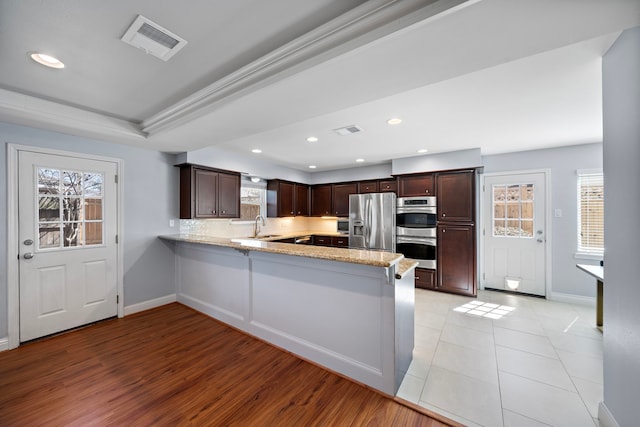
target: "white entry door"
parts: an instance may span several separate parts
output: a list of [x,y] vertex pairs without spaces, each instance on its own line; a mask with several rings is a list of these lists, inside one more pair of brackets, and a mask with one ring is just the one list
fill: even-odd
[[20,341],[26,341],[117,315],[117,255],[116,238],[117,204],[116,185],[117,163],[57,155],[20,151],[18,157],[18,194],[19,250]]
[[536,295],[545,296],[546,292],[546,225],[545,221],[546,205],[546,181],[544,172],[485,176],[483,190],[483,218],[484,254],[483,283],[486,288],[502,289]]

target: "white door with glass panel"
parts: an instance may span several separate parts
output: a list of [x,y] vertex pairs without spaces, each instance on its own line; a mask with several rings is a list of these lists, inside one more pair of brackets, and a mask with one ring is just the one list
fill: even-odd
[[483,202],[484,222],[483,226],[484,248],[484,265],[482,277],[485,288],[501,289],[542,296],[546,295],[546,226],[545,222],[546,202],[545,174],[540,172],[506,175],[490,175],[484,177]]
[[26,341],[117,315],[117,282],[116,211],[117,207],[116,184],[117,164],[113,162],[23,151],[19,151],[18,215],[19,221],[20,341]]

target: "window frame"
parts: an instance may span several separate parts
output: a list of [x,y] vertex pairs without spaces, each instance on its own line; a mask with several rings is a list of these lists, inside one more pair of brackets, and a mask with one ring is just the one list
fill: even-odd
[[[604,254],[604,188],[604,177],[602,169],[581,169],[576,171],[576,206],[577,210],[576,215],[576,258],[590,259],[599,260],[603,258]],[[583,205],[582,188],[587,185],[595,186],[602,185],[602,222],[600,226],[603,247],[599,248],[592,246],[584,245],[582,237],[583,233],[583,223],[582,219],[583,213]],[[589,228],[595,228],[593,225]]]

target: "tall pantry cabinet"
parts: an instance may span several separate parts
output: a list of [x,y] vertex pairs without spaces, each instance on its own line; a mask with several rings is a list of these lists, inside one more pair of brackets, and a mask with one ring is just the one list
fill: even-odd
[[476,235],[475,212],[476,208],[475,191],[476,170],[460,170],[436,173],[437,215],[437,288],[443,291],[466,295],[475,296],[477,292],[476,253]]

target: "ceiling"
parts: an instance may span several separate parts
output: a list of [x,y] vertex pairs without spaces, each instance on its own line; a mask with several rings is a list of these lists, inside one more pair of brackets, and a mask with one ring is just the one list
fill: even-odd
[[[187,3],[152,0],[105,1],[93,0],[0,0],[0,121],[9,122],[169,152],[182,152],[213,146],[304,171],[319,171],[373,164],[418,154],[418,148],[437,153],[478,147],[487,154],[602,141],[601,57],[623,29],[640,25],[640,2],[636,0],[275,0],[191,0]],[[165,62],[119,40],[139,14],[188,41],[187,46]],[[56,56],[66,64],[63,70],[47,69],[31,61],[27,53],[37,51]],[[356,124],[363,131],[340,137],[333,129]],[[394,127],[385,123],[393,116],[404,120]],[[305,142],[308,136],[318,137],[318,142]],[[262,154],[250,153],[258,147]]]

